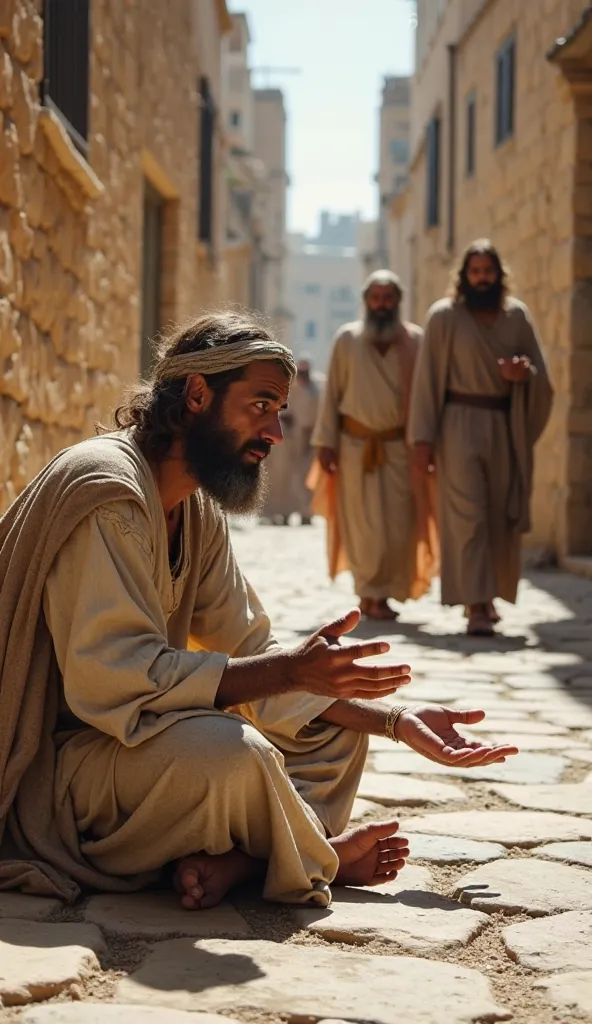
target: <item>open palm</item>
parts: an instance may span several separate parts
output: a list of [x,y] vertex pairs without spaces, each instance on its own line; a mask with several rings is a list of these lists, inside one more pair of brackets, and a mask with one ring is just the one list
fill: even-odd
[[407,710],[399,717],[396,727],[396,738],[430,760],[446,765],[458,767],[470,767],[502,762],[508,757],[518,753],[518,747],[507,745],[496,745],[465,739],[454,726],[460,724],[469,726],[484,719],[486,713],[481,710],[462,711],[439,706],[426,705]]

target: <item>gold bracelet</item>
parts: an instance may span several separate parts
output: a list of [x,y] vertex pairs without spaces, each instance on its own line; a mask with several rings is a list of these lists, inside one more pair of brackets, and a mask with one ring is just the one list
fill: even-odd
[[399,742],[399,741],[395,734],[396,725],[402,713],[407,710],[406,705],[394,705],[388,713],[385,722],[385,736],[395,742]]

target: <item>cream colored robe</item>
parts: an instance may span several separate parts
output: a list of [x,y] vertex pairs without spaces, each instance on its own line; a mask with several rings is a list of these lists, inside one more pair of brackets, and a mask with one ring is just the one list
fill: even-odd
[[[0,814],[10,809],[0,863],[0,885],[74,898],[81,886],[115,891],[138,888],[154,880],[164,864],[191,852],[222,853],[236,844],[269,863],[264,893],[270,900],[328,902],[338,860],[324,835],[342,830],[348,819],[367,750],[367,738],[315,720],[332,701],[302,693],[268,698],[227,713],[214,708],[217,688],[229,656],[257,654],[274,646],[267,617],[234,560],[225,519],[212,501],[196,493],[184,503],[181,556],[172,572],[169,565],[166,523],[152,473],[132,439],[119,433],[85,442],[62,454],[27,490],[2,521],[2,568],[8,567],[0,597],[0,626],[18,567],[34,625],[20,625],[19,594],[13,594],[14,619],[29,662],[27,676],[9,659],[2,662],[0,709],[6,712],[0,737],[0,763],[7,763],[0,791]],[[19,550],[18,534],[26,541],[22,525],[39,516],[26,550]],[[33,580],[25,561],[32,556],[41,579]],[[33,534],[41,536],[36,557]]]
[[[487,602],[499,597],[514,603],[520,576],[520,536],[530,528],[529,506],[532,484],[533,449],[548,420],[552,402],[552,391],[537,335],[526,305],[509,298],[496,323],[491,328],[477,321],[463,305],[456,306],[447,298],[435,304],[428,314],[423,345],[416,368],[410,415],[410,442],[424,441],[435,445],[438,488],[438,521],[441,543],[442,603],[451,605]],[[470,395],[509,396],[511,403],[510,413],[445,404],[446,389]],[[533,363],[528,383],[512,385],[501,377],[498,359],[526,354]]]
[[263,516],[288,518],[294,512],[305,518],[311,517],[310,496],[306,483],[314,452],[310,442],[318,412],[320,397],[320,387],[316,380],[312,379],[306,383],[296,377],[290,391],[289,405],[286,420],[282,422],[283,442],[273,448],[267,461],[270,489]]
[[[340,430],[340,417],[346,414],[377,433],[406,425],[408,386],[399,344],[393,344],[383,357],[366,335],[362,321],[345,326],[336,338],[332,352],[326,387],[313,437],[314,446],[334,448],[338,453],[337,490],[337,514],[339,531],[358,596],[378,599],[393,598],[401,602],[410,597],[415,579],[415,505],[412,491],[408,450],[404,439],[385,442],[386,464],[366,474],[363,467],[365,441],[348,436]],[[422,335],[421,328],[407,322],[404,326],[412,351],[411,365]]]

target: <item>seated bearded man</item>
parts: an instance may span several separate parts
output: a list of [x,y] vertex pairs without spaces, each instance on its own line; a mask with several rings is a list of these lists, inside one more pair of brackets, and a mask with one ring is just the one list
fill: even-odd
[[0,522],[0,764],[1,886],[75,899],[81,889],[128,891],[151,885],[171,873],[187,909],[214,907],[234,884],[259,877],[267,900],[329,903],[331,884],[372,884],[390,879],[403,867],[409,847],[392,819],[345,831],[366,756],[369,734],[388,734],[437,762],[463,766],[501,761],[516,749],[464,742],[453,725],[478,721],[484,714],[428,707],[404,710],[382,700],[409,680],[409,666],[369,665],[367,659],[388,652],[386,643],[339,644],[360,619],[357,609],[321,628],[294,650],[282,650],[274,640],[267,615],[235,562],[225,514],[257,511],[263,498],[263,461],[281,437],[279,414],[286,405],[295,368],[291,354],[258,322],[236,312],[202,316],[164,341],[149,381],[133,387],[115,417],[115,430],[74,446],[58,455],[22,493]]

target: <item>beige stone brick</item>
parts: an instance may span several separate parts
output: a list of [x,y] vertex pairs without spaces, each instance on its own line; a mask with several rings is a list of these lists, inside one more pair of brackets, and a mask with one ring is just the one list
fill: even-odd
[[10,210],[10,243],[19,259],[23,260],[27,260],[31,255],[33,248],[35,234],[32,228],[28,224],[25,212],[21,210]]
[[11,32],[14,9],[14,0],[4,0],[0,5],[0,38],[7,38]]
[[11,39],[12,52],[17,60],[22,64],[26,64],[33,59],[36,47],[42,34],[43,26],[41,19],[36,13],[31,3],[26,0],[21,0],[15,6],[12,24]]
[[19,150],[17,129],[13,122],[5,118],[0,113],[0,201],[6,205],[18,209],[22,208],[23,200],[22,182],[19,161]]
[[36,161],[33,157],[24,157],[20,162],[24,195],[24,207],[28,223],[34,228],[38,228],[41,224],[45,195],[45,186],[46,182],[45,175]]
[[[18,318],[18,311],[15,310],[7,298],[2,298],[0,301],[0,361],[11,357],[21,348],[21,337],[17,328]],[[0,449],[4,451],[7,449]]]
[[9,55],[4,45],[0,41],[0,109],[7,110],[11,109],[13,98],[13,66]]
[[38,117],[37,86],[31,79],[25,71],[16,70],[14,74],[12,116],[16,126],[18,139],[21,152],[26,155],[31,154],[34,148]]

